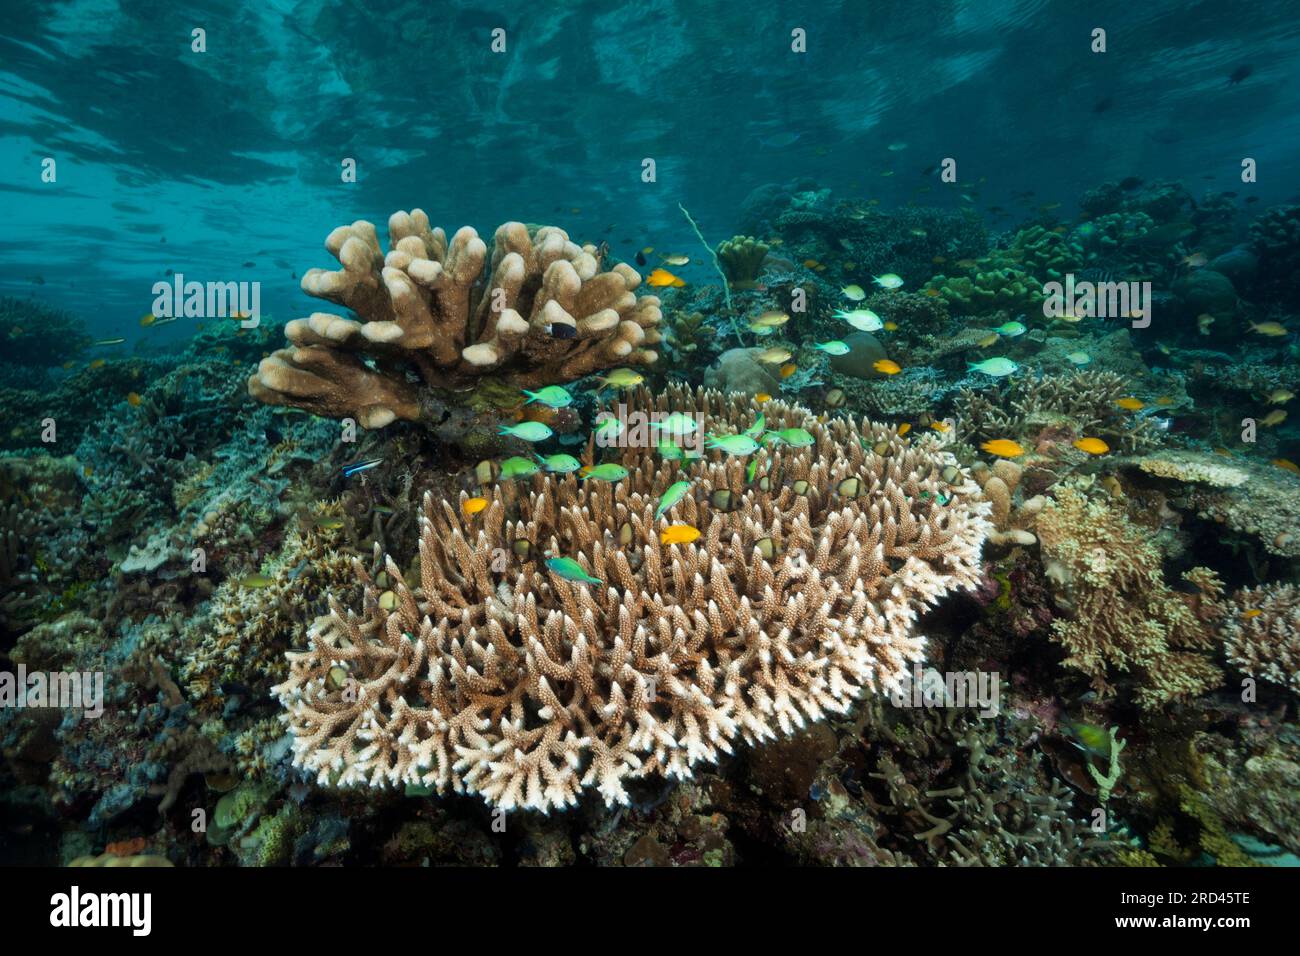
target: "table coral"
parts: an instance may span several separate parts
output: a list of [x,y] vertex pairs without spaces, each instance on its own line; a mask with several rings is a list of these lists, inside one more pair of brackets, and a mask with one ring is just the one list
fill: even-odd
[[[594,786],[608,804],[628,803],[627,780],[646,776],[688,778],[696,764],[716,762],[740,738],[753,745],[848,709],[855,698],[892,687],[924,653],[925,639],[915,631],[919,613],[950,591],[975,587],[989,507],[964,471],[945,483],[939,474],[954,461],[933,436],[906,442],[890,427],[838,418],[821,424],[806,409],[773,400],[763,406],[768,429],[802,427],[816,438],[810,448],[771,447],[762,460],[770,483],[746,483],[743,461],[710,453],[693,466],[694,492],[656,521],[656,502],[682,474],[644,448],[622,448],[619,461],[631,474],[616,485],[545,475],[493,487],[487,508],[469,519],[455,503],[425,497],[418,585],[408,584],[390,558],[393,599],[381,602],[378,586],[360,570],[367,591],[360,616],[333,602],[331,616],[311,629],[307,649],[290,653],[290,678],[276,688],[294,741],[294,761],[326,784],[384,786],[404,783],[477,794],[500,808],[560,809]],[[703,414],[706,432],[737,432],[753,424],[753,408],[743,397],[675,388],[653,401],[644,390],[629,397],[634,408]],[[572,557],[604,586],[577,585],[547,572],[540,553]],[[669,520],[696,525],[703,535],[691,545],[661,546],[658,532]]]
[[301,280],[306,293],[350,308],[361,320],[321,312],[289,322],[284,330],[292,345],[265,358],[248,381],[249,394],[269,404],[296,406],[327,417],[353,417],[365,428],[381,428],[397,419],[416,420],[436,415],[423,401],[427,389],[465,390],[490,377],[523,389],[570,381],[614,364],[653,364],[660,317],[658,297],[634,295],[642,277],[623,262],[604,272],[598,249],[573,243],[562,229],[511,222],[498,227],[491,252],[472,227],[463,227],[449,239],[419,210],[395,213],[389,220],[389,253],[382,252],[374,225],[363,220],[333,230],[325,247],[341,261],[342,270],[309,269]]

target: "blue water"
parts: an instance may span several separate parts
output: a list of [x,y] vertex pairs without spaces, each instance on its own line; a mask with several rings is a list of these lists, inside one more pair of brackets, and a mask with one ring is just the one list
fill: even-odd
[[[1035,204],[1063,203],[1057,214],[1068,219],[1081,192],[1104,180],[1129,176],[1184,181],[1194,193],[1238,188],[1241,158],[1257,159],[1259,210],[1294,195],[1300,143],[1300,20],[1287,2],[1054,3],[1030,0],[706,4],[668,0],[530,5],[465,2],[373,4],[271,1],[240,5],[102,0],[7,3],[0,17],[0,158],[4,231],[0,294],[31,295],[77,313],[97,335],[142,336],[137,319],[151,308],[151,286],[171,270],[202,281],[260,280],[264,311],[279,321],[314,309],[293,276],[333,263],[320,244],[333,226],[364,217],[383,225],[391,211],[419,206],[450,232],[466,222],[487,234],[506,219],[554,223],[627,259],[642,245],[700,251],[677,206],[690,208],[711,244],[735,232],[737,208],[753,187],[803,176],[840,194],[880,199],[883,211],[909,202],[952,207],[976,184],[975,208],[1006,207],[996,227],[1012,229]],[[944,187],[921,172],[948,156],[958,159],[959,185]],[[1092,28],[1107,29],[1107,53],[1089,51]],[[41,182],[42,158],[57,160],[57,183]],[[357,182],[340,181],[344,157],[358,161]],[[161,341],[190,334],[179,324],[150,333]],[[807,53],[790,51],[794,28],[806,30]],[[191,51],[193,28],[206,29],[206,53]],[[644,158],[656,160],[657,182],[641,181]],[[506,29],[506,52],[489,49],[496,27]]]

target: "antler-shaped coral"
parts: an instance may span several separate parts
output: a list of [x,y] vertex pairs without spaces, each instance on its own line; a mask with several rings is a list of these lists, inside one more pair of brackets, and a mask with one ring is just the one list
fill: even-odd
[[641,275],[623,263],[602,273],[596,248],[576,245],[562,229],[546,226],[533,230],[518,222],[504,223],[495,234],[490,263],[487,246],[470,226],[460,229],[450,240],[419,210],[395,213],[389,220],[389,253],[383,254],[374,225],[363,220],[333,230],[325,244],[343,267],[337,271],[313,269],[304,274],[301,287],[309,294],[351,308],[360,321],[321,312],[287,323],[286,334],[292,344],[263,360],[249,382],[249,393],[266,403],[298,406],[321,415],[356,418],[364,427],[379,428],[397,419],[417,420],[421,417],[420,392],[411,377],[429,387],[460,388],[489,373],[523,389],[570,381],[611,365],[650,364],[658,357],[650,347],[659,341],[660,302],[655,296],[636,297]]
[[[838,419],[819,424],[806,409],[773,401],[762,406],[771,428],[806,428],[815,438],[811,447],[769,446],[763,481],[746,482],[744,462],[713,452],[683,473],[648,449],[623,448],[618,459],[631,474],[616,484],[549,475],[497,485],[485,510],[468,517],[458,503],[425,499],[417,587],[390,557],[386,570],[395,585],[387,601],[360,567],[366,594],[360,616],[337,606],[311,630],[308,649],[290,653],[291,677],[277,688],[294,741],[294,760],[324,783],[386,785],[408,783],[479,794],[496,806],[553,809],[574,803],[583,788],[594,787],[609,804],[628,801],[625,779],[652,775],[679,778],[731,751],[737,738],[755,744],[843,711],[862,694],[894,688],[925,647],[916,627],[919,615],[948,592],[976,586],[989,505],[934,437],[906,441],[891,427]],[[741,398],[675,388],[654,406],[645,391],[631,398],[643,410],[699,412],[710,431],[735,432],[752,425],[753,408]],[[577,584],[549,570],[540,557],[546,552],[571,558],[605,585]],[[702,534],[691,544],[666,545],[659,536],[670,520],[693,524]],[[659,519],[656,505],[669,485],[689,476],[695,489]]]

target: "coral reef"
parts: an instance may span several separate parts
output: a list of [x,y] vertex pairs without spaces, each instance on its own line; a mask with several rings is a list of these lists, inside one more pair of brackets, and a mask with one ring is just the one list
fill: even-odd
[[[295,761],[324,783],[386,785],[406,783],[479,794],[494,805],[548,810],[573,804],[584,787],[596,787],[607,803],[627,803],[629,778],[690,776],[695,764],[715,762],[739,738],[754,744],[846,709],[861,694],[895,687],[910,662],[921,659],[925,640],[915,633],[916,615],[947,592],[975,585],[988,507],[959,469],[947,483],[937,473],[953,461],[932,437],[906,443],[890,429],[836,419],[821,425],[805,410],[774,401],[762,406],[769,428],[807,428],[815,442],[807,448],[780,445],[768,451],[769,491],[744,486],[741,463],[712,453],[689,479],[702,499],[683,497],[674,515],[703,532],[697,545],[661,546],[654,503],[680,475],[641,448],[624,448],[618,460],[631,473],[614,485],[535,476],[531,485],[494,487],[486,510],[471,520],[450,504],[425,499],[417,589],[389,558],[393,599],[386,602],[369,574],[360,617],[334,603],[330,617],[313,625],[307,650],[290,654],[291,677],[277,688],[294,738]],[[637,408],[702,414],[708,431],[740,432],[754,417],[744,399],[674,389],[654,404],[642,393]],[[604,584],[589,588],[548,572],[540,554],[569,557]],[[494,555],[522,555],[521,563],[499,571]]]
[[1218,643],[1217,628],[1223,616],[1222,586],[1212,571],[1197,567],[1184,576],[1198,591],[1192,595],[1171,589],[1164,581],[1161,552],[1148,535],[1110,505],[1091,501],[1074,489],[1060,488],[1038,515],[1035,526],[1048,575],[1062,588],[1058,600],[1067,606],[1069,617],[1053,622],[1053,637],[1069,651],[1064,664],[1089,676],[1098,692],[1113,693],[1113,673],[1132,673],[1138,682],[1133,696],[1143,707],[1156,708],[1176,700],[1187,700],[1222,684],[1222,676],[1211,655]]
[[1233,609],[1228,614],[1224,627],[1226,653],[1229,660],[1247,675],[1289,687],[1300,694],[1300,588],[1286,584],[1241,589],[1232,596]]
[[462,390],[491,377],[523,389],[570,381],[614,364],[653,364],[660,311],[657,297],[634,295],[642,277],[623,263],[604,273],[595,247],[579,247],[555,226],[530,229],[517,221],[498,227],[491,252],[470,226],[460,229],[450,240],[419,210],[395,213],[389,220],[389,253],[382,252],[374,225],[363,220],[333,230],[325,245],[344,267],[335,272],[312,268],[301,278],[304,292],[349,307],[361,321],[321,312],[289,323],[284,330],[292,345],[264,359],[248,382],[249,394],[269,404],[296,406],[330,418],[352,417],[365,428],[381,428],[397,419],[416,421],[442,414],[422,403],[422,394],[409,377],[415,375],[427,388]]
[[755,285],[770,247],[765,243],[752,237],[739,235],[719,243],[716,254],[726,279],[733,289],[751,288]]

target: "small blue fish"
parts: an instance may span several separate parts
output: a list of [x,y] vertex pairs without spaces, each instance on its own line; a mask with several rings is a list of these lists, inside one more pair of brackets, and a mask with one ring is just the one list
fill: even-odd
[[543,441],[551,437],[553,433],[552,429],[543,423],[534,421],[527,421],[511,426],[500,425],[498,435],[509,435],[530,442],[538,442]]
[[343,477],[347,478],[364,471],[370,470],[378,466],[383,463],[384,459],[380,457],[351,464],[343,467],[342,472]]

